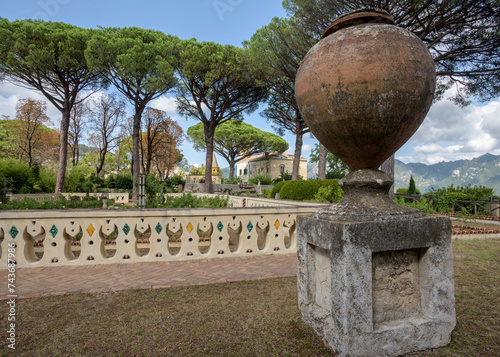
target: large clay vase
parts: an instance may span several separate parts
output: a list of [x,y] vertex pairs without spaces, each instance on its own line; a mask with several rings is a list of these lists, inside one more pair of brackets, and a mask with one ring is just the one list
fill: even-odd
[[317,139],[352,169],[377,168],[409,139],[422,123],[432,103],[436,82],[434,62],[428,50],[419,38],[406,30],[396,26],[387,12],[379,9],[367,9],[352,12],[341,16],[326,29],[322,40],[309,51],[299,68],[295,83],[296,99],[305,121]]

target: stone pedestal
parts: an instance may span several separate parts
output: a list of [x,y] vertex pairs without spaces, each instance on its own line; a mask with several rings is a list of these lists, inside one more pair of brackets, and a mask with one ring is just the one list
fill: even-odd
[[314,217],[298,216],[298,283],[299,305],[304,321],[326,340],[329,346],[341,356],[397,356],[405,353],[448,345],[455,321],[454,283],[451,238],[451,224],[449,218],[418,215],[359,221],[336,220],[330,216],[318,214]]

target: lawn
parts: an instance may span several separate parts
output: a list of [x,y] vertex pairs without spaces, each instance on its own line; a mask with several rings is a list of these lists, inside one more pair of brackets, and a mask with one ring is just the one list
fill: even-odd
[[[17,337],[15,354],[8,350],[5,335],[7,308],[4,302],[1,308],[2,344],[0,348],[2,356],[230,356],[333,356],[310,328],[303,323],[297,305],[296,278],[277,279],[177,288],[146,290],[134,290],[101,294],[80,294],[21,300],[17,302]],[[457,324],[450,346],[433,351],[414,353],[410,356],[498,356],[500,349],[500,240],[481,241],[454,241],[455,260]]]

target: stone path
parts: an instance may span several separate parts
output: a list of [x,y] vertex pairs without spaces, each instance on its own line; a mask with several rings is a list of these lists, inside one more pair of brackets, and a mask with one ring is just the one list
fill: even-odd
[[[161,288],[219,283],[295,276],[297,272],[297,254],[263,256],[170,262],[76,266],[33,268],[22,268],[16,270],[15,285],[17,299],[32,298],[53,295],[61,295],[79,293],[95,293],[133,289]],[[0,272],[0,300],[7,300],[7,270],[3,269]]]

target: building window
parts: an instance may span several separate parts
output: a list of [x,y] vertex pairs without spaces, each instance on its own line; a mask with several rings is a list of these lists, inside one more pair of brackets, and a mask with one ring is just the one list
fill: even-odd
[[247,169],[245,167],[244,171],[244,175],[247,175],[248,173]]
[[240,168],[239,173],[240,177],[242,174],[242,170]]
[[285,171],[285,165],[280,165],[280,172],[282,175]]

